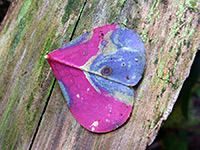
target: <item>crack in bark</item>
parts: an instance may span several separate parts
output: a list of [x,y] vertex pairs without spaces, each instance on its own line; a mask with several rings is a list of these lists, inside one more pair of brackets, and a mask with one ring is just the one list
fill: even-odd
[[167,82],[173,85],[174,83],[168,79],[165,79],[159,76],[158,74],[158,70],[156,70],[156,77],[165,82]]
[[70,42],[72,40],[76,30],[79,22],[83,13],[84,10],[86,6],[87,0],[85,0],[85,1],[82,8],[81,9],[80,13],[74,28],[72,34],[70,38]]
[[[35,131],[29,147],[28,150],[31,150],[33,146],[35,140],[41,124],[42,122],[43,117],[45,113],[50,100],[51,96],[53,92],[53,90],[55,86],[56,82],[56,78],[54,78],[52,82],[53,82],[52,87],[50,90],[49,95],[47,99],[43,110],[40,118],[36,127],[36,130]],[[76,30],[79,22],[83,13],[84,10],[86,6],[87,0],[85,0],[84,5],[83,3],[83,7],[82,7],[77,20],[75,24],[75,26],[71,35],[70,40],[70,41],[72,40]]]
[[37,124],[36,129],[30,144],[30,148],[29,146],[28,150],[31,150],[36,137],[39,130],[40,125],[42,121],[42,119],[46,111],[48,104],[50,100],[50,98],[52,94],[54,88],[55,86],[56,80],[54,77],[53,82],[53,84],[51,89],[50,90],[49,95],[46,102],[43,110],[40,118],[38,122],[38,126]]
[[[128,0],[125,0],[120,8],[120,15],[123,10],[127,1]],[[119,18],[119,16],[117,16],[116,20],[120,19]],[[124,25],[123,23],[119,22],[117,23],[119,24],[123,24]]]
[[[177,85],[178,79],[175,81],[175,83],[168,79],[163,78],[158,75],[158,70],[156,70],[156,77],[163,81],[168,83],[171,84],[172,88],[176,90],[176,88],[177,90],[180,85]],[[172,74],[172,76],[173,76],[173,75]]]

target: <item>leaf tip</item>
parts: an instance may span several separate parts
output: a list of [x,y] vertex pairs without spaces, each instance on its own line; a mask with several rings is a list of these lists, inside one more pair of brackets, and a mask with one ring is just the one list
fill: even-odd
[[47,60],[49,57],[50,56],[46,55],[43,57]]

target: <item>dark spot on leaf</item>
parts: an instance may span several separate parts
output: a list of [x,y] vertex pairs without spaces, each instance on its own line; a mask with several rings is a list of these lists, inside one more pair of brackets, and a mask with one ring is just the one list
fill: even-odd
[[106,66],[101,70],[101,74],[104,76],[108,76],[112,74],[112,68],[108,66]]
[[127,74],[126,79],[130,80],[129,79],[129,76]]

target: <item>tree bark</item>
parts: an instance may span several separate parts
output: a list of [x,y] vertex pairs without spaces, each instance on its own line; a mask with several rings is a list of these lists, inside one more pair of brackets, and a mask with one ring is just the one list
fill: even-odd
[[[93,149],[106,149],[119,150],[123,149],[142,150],[154,140],[164,120],[166,120],[172,110],[180,91],[184,81],[188,77],[191,66],[200,43],[200,2],[193,0],[156,0],[152,1],[140,0],[112,0],[108,1],[104,0],[38,0],[15,0],[9,10],[0,28],[0,123],[0,150],[15,149],[19,150],[26,149],[41,150],[46,149],[50,150]],[[46,53],[58,48],[72,39],[96,27],[112,23],[123,24],[137,32],[142,38],[146,47],[147,62],[144,75],[138,86],[134,87],[136,92],[133,112],[128,122],[123,126],[115,131],[104,134],[100,134],[92,133],[83,128],[74,118],[70,112],[50,67],[44,57]]]

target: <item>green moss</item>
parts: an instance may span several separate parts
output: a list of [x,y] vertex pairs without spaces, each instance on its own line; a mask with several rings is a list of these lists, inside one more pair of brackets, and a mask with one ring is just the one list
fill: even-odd
[[50,46],[50,51],[58,49],[60,46],[61,45],[57,43],[53,43],[51,47]]
[[189,38],[193,36],[196,31],[194,28],[192,29],[191,29],[188,35]]
[[182,2],[181,0],[178,6],[179,6],[179,11],[177,11],[176,15],[180,17],[179,18],[183,16],[183,12],[185,12],[185,8],[183,0]]
[[33,128],[35,128],[35,123],[34,123],[38,117],[40,110],[40,105],[39,105],[35,108],[37,109],[32,110],[27,112],[26,119],[25,118],[26,123],[27,135],[31,135],[32,131],[33,133]]
[[28,100],[27,109],[27,111],[30,109],[31,105],[34,100],[34,96],[32,91],[31,94]]
[[47,64],[47,60],[45,60],[43,54],[40,59],[40,61],[36,68],[34,69],[36,73],[37,71],[39,74],[37,78],[37,83],[42,83],[42,81],[44,77],[46,74],[46,72],[45,71],[41,71],[41,70],[45,70],[48,66],[49,67]]
[[160,79],[157,75],[156,78],[153,79],[151,83],[152,85],[157,86],[160,81]]
[[5,91],[6,86],[5,81],[2,86],[0,88],[0,103],[3,99],[3,97],[2,97]]
[[186,4],[187,7],[195,11],[196,11],[197,7],[197,4],[196,4],[198,0],[186,0],[185,4]]
[[120,3],[122,5],[127,1],[125,0],[121,0]]
[[138,23],[139,19],[137,18],[133,18],[132,22],[132,26],[133,28],[137,28],[138,27]]
[[77,4],[81,3],[78,1],[80,0],[69,0],[67,5],[65,7],[65,12],[63,16],[61,21],[63,25],[64,24],[68,21],[68,20],[71,13],[71,11],[75,10],[77,8]]
[[[144,77],[142,80],[142,84],[141,82],[142,85],[140,86],[145,86],[143,85],[148,86],[149,82],[147,82],[148,80]],[[143,95],[143,90],[139,90],[138,96],[139,94],[140,98],[140,100]]]
[[[29,135],[33,132],[33,128],[35,128],[35,122],[38,117],[38,116],[40,113],[41,105],[37,105],[37,107],[35,108],[31,108],[32,103],[34,99],[34,93],[32,92],[28,100],[27,109],[27,113],[25,119],[26,125],[26,129],[27,133],[25,134]],[[46,100],[46,98],[41,98],[43,99],[41,101],[43,100],[44,102],[44,99]]]
[[[179,34],[181,33],[182,35],[182,37],[190,37],[194,35],[195,31],[193,28],[191,28],[190,24],[193,18],[192,16],[187,19],[187,24],[184,25],[185,20],[184,19],[184,15],[188,9],[186,7],[185,3],[181,1],[177,7],[179,8],[176,13],[177,17],[178,17],[178,21],[172,26],[171,30],[168,35],[168,39],[171,39],[175,37]],[[185,30],[182,34],[181,28],[182,30],[182,26]],[[178,45],[180,41],[177,41],[179,39],[176,39],[176,45],[177,43]],[[184,41],[183,41],[184,43],[186,42]]]
[[4,35],[8,30],[9,27],[11,23],[11,21],[5,26],[7,27],[4,27],[1,35],[0,36]]
[[[50,94],[53,87],[56,86],[57,82],[56,78],[54,77],[49,88],[48,92],[45,97],[46,98],[48,98]],[[54,84],[55,82],[55,86]]]
[[[69,41],[69,37],[70,39],[74,29],[74,24],[70,24],[67,30],[67,33],[65,33],[69,35],[65,37],[68,38],[63,40],[65,41]],[[75,38],[77,37],[72,37]]]
[[16,30],[17,30],[16,34],[15,34],[14,38],[10,47],[10,51],[9,58],[12,59],[15,53],[16,49],[16,48],[18,45],[21,39],[24,28],[26,26],[25,23],[25,18],[21,19],[20,23],[17,28]]
[[166,61],[167,57],[165,57],[160,61],[159,66],[157,71],[157,75],[161,78],[162,78],[164,69],[166,65]]
[[3,143],[1,149],[2,150],[14,150],[15,148],[15,144],[16,146],[18,138],[20,135],[18,128],[17,130],[18,126],[17,128],[17,123],[13,121],[12,122],[12,126],[9,125],[9,127],[8,125],[6,129],[5,127],[5,132],[3,140],[2,138],[1,141]]
[[[18,16],[18,24],[15,29],[15,34],[14,38],[13,38],[11,43],[10,50],[9,59],[12,59],[16,51],[16,49],[17,47],[20,42],[24,32],[31,24],[33,17],[33,15],[36,10],[37,9],[33,6],[32,1],[33,0],[27,0],[22,7],[20,12]],[[34,8],[35,9],[33,9],[29,12],[28,12],[31,6]],[[34,4],[36,4],[35,2]]]
[[159,121],[162,116],[161,114],[157,114],[157,117],[155,118],[154,125],[156,125]]
[[154,120],[152,120],[150,125],[150,129],[152,129],[154,126]]
[[181,83],[180,84],[181,78],[179,82],[179,79],[178,79],[175,81],[176,82],[171,85],[172,89],[176,90],[181,87],[179,86],[183,83]]
[[10,150],[14,149],[15,144],[18,138],[17,137],[19,136],[18,132],[19,130],[17,128],[17,124],[15,116],[16,116],[15,111],[14,111],[17,105],[19,94],[21,88],[20,87],[20,83],[18,82],[15,87],[12,91],[10,98],[8,100],[8,104],[7,104],[3,113],[1,117],[0,128],[0,145],[2,145],[1,149],[4,150],[5,148],[5,150],[9,149]]
[[128,19],[124,17],[123,22],[124,25],[126,25],[128,20],[126,20]]
[[[34,127],[35,127],[35,123],[34,123],[38,117],[38,116],[40,113],[41,105],[37,105],[36,109],[30,109],[30,107],[33,101],[34,97],[34,93],[32,92],[30,96],[28,101],[27,108],[28,108],[27,111],[26,120],[25,118],[26,124],[27,133],[29,136],[32,132]],[[43,97],[42,98],[40,101],[40,102],[44,102],[45,99],[46,101],[49,96],[53,88],[56,84],[55,79],[56,81],[55,77],[54,77],[50,86],[47,94]]]
[[32,121],[35,121],[40,111],[38,110],[40,110],[40,106],[37,106],[37,107],[33,115],[33,117]]
[[28,11],[32,4],[33,0],[26,0],[23,5],[17,17],[17,22],[20,22],[22,18],[24,18],[27,14]]
[[169,52],[172,52],[173,46],[170,46]]
[[170,75],[168,73],[166,76],[166,82],[169,82],[170,80]]
[[[110,12],[107,12],[107,14],[110,14],[108,19],[107,23],[112,23],[116,21],[117,19],[118,21],[119,16],[123,10],[124,6],[126,2],[126,0],[120,0],[122,1],[118,1],[116,5],[113,7],[109,7],[111,8],[106,10]],[[127,21],[127,17],[125,16],[120,16],[120,18],[121,18],[119,23],[122,24],[126,25],[128,20]]]
[[160,10],[158,10],[155,15],[157,19],[160,17]]
[[[160,90],[160,94],[157,95],[155,108],[154,109],[154,113],[158,114],[157,113],[158,107],[159,109],[162,105],[161,101],[164,93],[166,90],[167,84],[168,86],[168,81],[163,79],[161,80],[159,76],[158,78],[154,78],[154,81],[153,79],[151,84],[157,87],[153,87],[156,88],[163,87],[161,91]],[[159,85],[156,84],[160,83],[159,84]]]
[[157,56],[155,62],[154,60],[154,65],[157,65],[158,63],[159,58],[158,60]]
[[165,106],[162,106],[160,110],[162,114],[164,112],[165,108]]
[[[147,16],[147,18],[149,22],[152,20],[153,16],[154,15],[155,11],[157,8],[159,4],[159,1],[158,0],[154,0],[153,4],[152,5],[151,9],[150,9],[149,15]],[[159,15],[159,12],[156,13],[157,14],[157,16]],[[158,14],[157,13],[158,13]]]
[[155,108],[153,112],[156,113],[158,108],[159,108],[161,100],[162,97],[159,95],[157,95],[156,103]]
[[165,86],[164,88],[163,86],[160,96],[161,95],[162,98],[163,94],[166,90]]
[[158,107],[160,107],[160,102],[164,93],[166,90],[166,86],[167,86],[166,82],[163,82],[163,87],[160,94],[157,96],[157,100],[155,108],[155,112],[156,112]]
[[189,40],[187,43],[187,48],[189,48],[191,43],[190,42]]
[[41,0],[35,0],[35,5],[34,7],[37,11],[39,7],[39,2],[41,2]]
[[146,42],[148,37],[148,34],[146,30],[143,30],[142,33],[142,38],[144,42]]
[[163,51],[163,45],[160,49],[160,53],[164,52]]
[[55,36],[57,29],[56,31],[56,27],[50,34],[51,35],[47,36],[48,38],[45,42],[44,46],[44,50],[40,56],[39,61],[38,59],[38,63],[35,69],[35,71],[36,71],[40,70],[38,69],[45,65],[47,62],[44,57],[47,53],[47,51],[51,51],[52,50],[51,45],[53,44],[53,40],[54,40],[56,36]]
[[178,63],[178,61],[175,61],[173,71],[173,75],[175,73],[176,67]]
[[120,15],[121,10],[122,9],[118,10],[117,12],[111,12],[111,13],[110,17],[109,17],[107,22],[110,23],[112,23],[114,19],[115,21],[117,17],[118,18],[119,13]]
[[31,115],[30,110],[26,116],[26,120],[25,118],[26,124],[26,129],[29,135],[31,133],[33,122],[31,120]]
[[18,94],[19,96],[20,87],[19,89],[20,85],[17,86],[16,84],[15,89],[13,89],[10,97],[8,101],[7,107],[6,108],[4,112],[3,113],[2,120],[0,126],[0,134],[2,130],[3,130],[4,126],[8,120],[8,118],[13,108],[15,108],[14,105],[16,101]]

